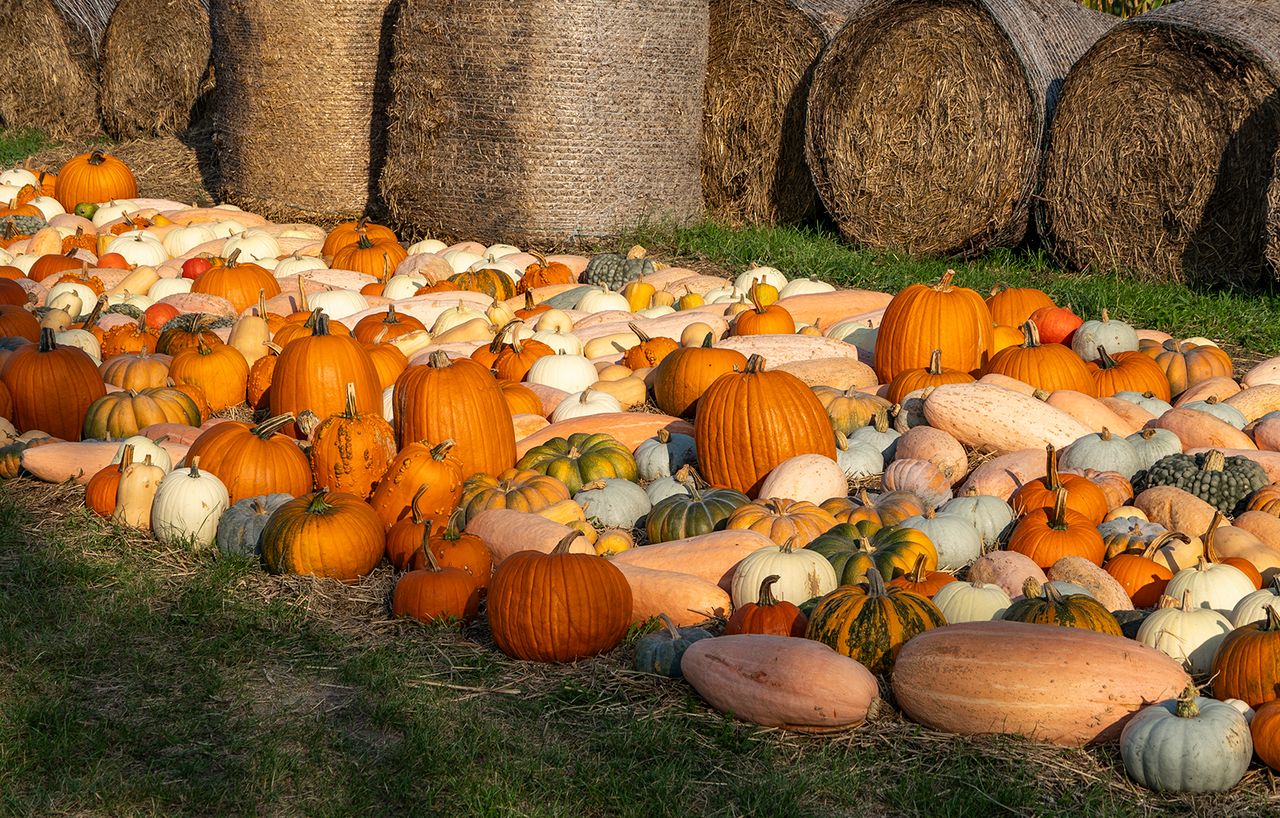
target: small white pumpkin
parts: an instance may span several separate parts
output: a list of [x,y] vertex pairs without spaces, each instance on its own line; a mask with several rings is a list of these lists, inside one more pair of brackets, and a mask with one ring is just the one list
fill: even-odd
[[1147,617],[1140,626],[1136,636],[1137,641],[1163,652],[1179,662],[1194,676],[1208,674],[1212,668],[1213,659],[1220,644],[1232,628],[1231,622],[1218,611],[1208,608],[1198,608],[1193,605],[1190,591],[1185,591],[1180,599],[1167,595],[1161,597],[1156,611]]
[[383,296],[391,300],[397,301],[413,297],[417,290],[428,283],[425,277],[396,274],[392,276],[384,286]]
[[318,308],[324,310],[331,320],[341,320],[362,311],[369,309],[368,301],[362,294],[350,290],[334,288],[308,295],[309,304],[313,310]]
[[615,413],[623,411],[622,406],[616,398],[605,392],[588,388],[580,392],[567,395],[556,407],[549,418],[552,423],[579,417],[609,413]]
[[1098,471],[1113,471],[1121,474],[1129,481],[1140,469],[1145,468],[1141,463],[1138,453],[1131,442],[1126,438],[1113,435],[1108,428],[1104,427],[1101,432],[1083,436],[1074,442],[1061,453],[1060,468],[1064,470],[1075,470],[1094,469]]
[[1189,409],[1202,412],[1222,421],[1242,431],[1248,422],[1244,415],[1235,407],[1225,403],[1219,402],[1216,396],[1210,396],[1209,398],[1184,404],[1181,408]]
[[464,272],[477,262],[484,261],[484,258],[474,253],[463,250],[454,250],[445,252],[441,255],[454,271],[456,273]]
[[586,518],[606,527],[617,527],[629,530],[635,528],[638,521],[648,513],[652,507],[646,492],[636,484],[622,478],[608,478],[587,483],[572,499],[582,507]]
[[938,563],[940,570],[950,570],[970,564],[981,556],[983,547],[981,537],[973,525],[962,515],[937,514],[933,509],[927,509],[924,515],[916,515],[905,519],[900,523],[900,527],[918,530],[926,534],[934,544],[938,554]]
[[552,331],[564,333],[572,332],[574,321],[565,311],[558,309],[551,309],[539,314],[535,326],[535,331]]
[[530,368],[526,376],[526,382],[555,387],[568,393],[583,392],[599,380],[598,371],[590,360],[580,355],[559,353],[554,355],[546,355],[536,360]]
[[189,226],[176,226],[169,230],[161,243],[171,258],[177,258],[185,255],[200,245],[216,240],[217,236],[204,224],[194,224]]
[[151,512],[154,498],[159,486],[165,475],[165,471],[152,463],[150,454],[143,456],[140,462],[135,453],[135,460],[126,466],[121,476],[117,490],[115,509],[111,518],[115,523],[145,530],[150,530]]
[[948,624],[979,621],[989,621],[1001,619],[1012,601],[1007,593],[998,585],[973,582],[954,581],[945,585],[934,595],[933,602],[943,614]]
[[848,488],[846,475],[837,461],[819,454],[804,454],[791,457],[774,467],[765,478],[758,493],[760,499],[778,498],[809,502],[818,505],[834,497],[846,497]]
[[38,189],[40,186],[40,180],[38,176],[27,168],[16,167],[0,172],[0,185],[11,186],[19,190],[25,186],[30,185]]
[[1171,404],[1156,397],[1150,393],[1142,393],[1131,391],[1119,391],[1113,397],[1133,403],[1157,418],[1161,416],[1172,408]]
[[1184,450],[1181,441],[1172,431],[1165,429],[1146,428],[1125,438],[1133,448],[1138,460],[1139,470],[1147,469],[1157,461],[1172,454],[1179,454]]
[[49,196],[40,196],[31,200],[29,204],[39,210],[46,221],[56,216],[66,213],[60,202]]
[[161,480],[151,508],[151,528],[158,541],[168,544],[189,540],[199,546],[208,546],[213,543],[219,520],[229,505],[229,494],[223,482],[213,473],[198,471],[199,456],[193,458],[189,468],[172,471]]
[[967,522],[977,533],[984,549],[991,549],[997,547],[1014,523],[1015,517],[1013,510],[1008,503],[998,497],[977,494],[972,488],[970,493],[948,500],[939,510],[939,516],[959,517]]
[[575,309],[588,313],[595,313],[609,311],[630,311],[630,305],[625,296],[619,293],[598,289],[590,289],[585,292],[575,305]]
[[316,270],[327,269],[328,265],[320,258],[313,256],[303,256],[296,253],[279,260],[272,272],[277,279],[287,279]]
[[865,442],[852,442],[840,432],[836,432],[837,444],[836,462],[845,476],[850,479],[858,479],[883,474],[885,466],[884,456],[878,447],[873,444]]
[[583,351],[583,345],[581,341],[576,335],[569,331],[538,329],[531,337],[535,340],[545,344],[558,354],[581,355]]
[[438,254],[447,249],[448,245],[443,242],[436,239],[424,239],[411,245],[407,249],[408,255],[427,254]]
[[662,429],[657,432],[656,436],[642,441],[634,452],[639,480],[654,481],[664,478],[672,477],[682,467],[695,464],[697,460],[696,442],[691,436]]
[[1249,726],[1243,714],[1231,704],[1199,696],[1194,685],[1189,684],[1182,696],[1147,707],[1137,713],[1125,726],[1120,737],[1120,750],[1126,773],[1143,787],[1160,792],[1224,792],[1235,786],[1243,777],[1252,759],[1253,744]]
[[817,294],[835,291],[835,287],[829,283],[808,278],[796,278],[787,282],[779,291],[779,297],[783,298],[800,295]]
[[1182,569],[1175,574],[1166,587],[1165,594],[1181,600],[1188,593],[1191,604],[1195,607],[1213,609],[1225,615],[1229,614],[1242,599],[1256,590],[1251,580],[1241,571],[1230,564],[1210,562],[1201,557],[1197,565]]
[[58,345],[79,348],[92,358],[95,364],[101,364],[101,351],[100,344],[96,337],[88,331],[81,329],[69,329],[55,333],[55,340]]
[[91,220],[95,226],[100,228],[127,215],[132,215],[143,208],[132,200],[110,200],[104,203],[100,203]]
[[788,281],[785,275],[774,267],[760,266],[745,271],[737,276],[733,283],[734,287],[742,293],[746,293],[754,282],[758,280],[763,283],[773,286],[780,291],[787,285]]
[[217,238],[225,239],[237,234],[242,233],[247,229],[242,223],[234,219],[226,219],[221,221],[205,223],[205,225],[214,235],[216,240]]
[[1105,349],[1110,357],[1122,352],[1137,351],[1139,347],[1139,340],[1133,327],[1125,322],[1110,319],[1108,311],[1103,308],[1100,320],[1085,321],[1075,332],[1071,346],[1078,356],[1087,361],[1096,361],[1101,359],[1099,348]]
[[180,277],[176,278],[160,278],[147,290],[146,295],[154,301],[158,301],[168,296],[191,292],[193,280],[187,278]]
[[1267,619],[1266,609],[1273,606],[1280,612],[1280,572],[1272,578],[1271,584],[1259,590],[1256,590],[1242,598],[1231,611],[1230,619],[1233,626],[1237,628]]
[[139,234],[132,236],[123,235],[111,241],[107,246],[107,252],[119,253],[130,265],[137,266],[143,265],[158,266],[168,259],[169,255],[162,244],[157,240],[149,236]]
[[448,308],[441,312],[430,330],[433,335],[437,335],[476,319],[487,321],[484,312],[460,300],[457,306]]
[[799,604],[813,598],[825,595],[838,586],[838,579],[830,562],[820,554],[806,549],[794,549],[788,543],[781,546],[766,546],[748,555],[738,564],[731,582],[731,598],[735,608],[759,601],[759,590],[765,577],[776,574],[779,578],[771,589],[776,600]]
[[133,446],[133,462],[140,462],[147,457],[151,457],[151,463],[167,473],[172,469],[172,463],[170,455],[159,443],[142,435],[136,435],[125,439],[120,444],[111,461],[112,464],[118,464],[123,459],[125,446]]

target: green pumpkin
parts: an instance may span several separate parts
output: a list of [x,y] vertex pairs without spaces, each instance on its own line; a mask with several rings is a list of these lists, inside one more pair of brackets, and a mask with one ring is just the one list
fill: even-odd
[[873,521],[863,520],[855,524],[841,523],[813,540],[806,546],[807,550],[814,551],[827,558],[835,570],[840,585],[857,584],[864,581],[867,571],[876,564],[873,557],[875,549],[870,539],[879,528]]
[[946,625],[945,618],[933,603],[925,597],[898,587],[886,586],[879,572],[873,568],[868,573],[865,585],[842,585],[823,598],[810,615],[806,637],[826,644],[838,652],[857,660],[874,674],[889,674],[900,647],[922,631]]
[[505,273],[500,270],[487,268],[479,270],[462,272],[449,277],[449,281],[462,290],[484,293],[497,300],[505,300],[515,296],[515,282]]
[[1024,584],[1024,596],[1010,605],[1003,615],[1003,620],[1085,629],[1118,636],[1124,636],[1120,623],[1102,604],[1084,594],[1061,595],[1051,584],[1041,585],[1030,577]]
[[0,447],[0,480],[12,479],[18,477],[21,472],[22,454],[28,443],[16,441]]
[[706,489],[687,467],[680,470],[676,478],[688,488],[688,493],[666,497],[654,505],[647,518],[646,531],[650,543],[666,542],[700,535],[724,529],[730,515],[738,508],[751,502],[746,495],[731,489]]
[[653,261],[644,257],[631,259],[619,254],[606,253],[596,255],[591,258],[580,279],[583,284],[601,287],[614,291],[619,291],[630,281],[655,272]]
[[659,614],[665,627],[662,631],[644,636],[636,643],[634,666],[637,671],[677,678],[682,677],[681,660],[686,650],[692,643],[713,636],[706,629],[695,627],[677,628],[666,614]]
[[517,468],[532,470],[558,479],[568,487],[570,494],[576,494],[586,483],[609,478],[618,478],[634,482],[637,478],[637,463],[630,450],[613,436],[602,433],[576,433],[567,438],[557,437],[529,450],[517,463]]

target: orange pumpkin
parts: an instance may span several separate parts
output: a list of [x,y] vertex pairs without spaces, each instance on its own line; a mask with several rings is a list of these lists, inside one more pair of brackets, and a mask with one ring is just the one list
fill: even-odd
[[1058,450],[1050,444],[1046,448],[1046,476],[1026,483],[1011,497],[1011,504],[1017,513],[1024,514],[1036,509],[1052,506],[1056,503],[1059,489],[1065,489],[1067,508],[1098,524],[1105,518],[1110,509],[1110,505],[1104,492],[1089,479],[1081,475],[1060,473],[1058,466]]
[[1273,701],[1259,706],[1250,725],[1250,730],[1255,752],[1258,758],[1272,770],[1280,770],[1280,703]]
[[327,236],[320,252],[324,257],[332,259],[338,251],[350,245],[356,244],[362,234],[366,236],[373,242],[398,242],[395,233],[389,227],[370,222],[363,216],[361,219],[341,223],[334,227]]
[[1069,556],[1081,557],[1101,567],[1106,551],[1106,546],[1093,521],[1066,507],[1067,491],[1059,488],[1052,508],[1038,508],[1023,515],[1010,534],[1007,548],[1028,557],[1042,569],[1048,569],[1061,558]]
[[347,382],[345,391],[346,401],[343,412],[325,418],[314,431],[310,448],[312,475],[317,488],[353,494],[364,499],[371,495],[374,484],[382,477],[396,454],[395,436],[390,424],[379,414],[362,414],[357,411],[355,385]]
[[[370,504],[388,529],[411,512],[414,505],[418,505],[420,515],[425,519],[444,520],[450,515],[462,497],[462,463],[452,455],[454,441],[446,440],[434,446],[425,442],[411,443],[402,448],[385,470],[370,498]],[[422,486],[427,486],[427,493],[419,491]]]
[[1041,290],[1033,288],[1012,288],[1005,284],[999,284],[992,288],[986,302],[994,324],[1017,327],[1025,323],[1036,310],[1047,307],[1051,308],[1055,306],[1051,298]]
[[678,343],[673,339],[665,337],[652,338],[645,333],[634,323],[627,324],[632,332],[640,339],[640,343],[628,349],[622,357],[622,364],[634,370],[647,367],[656,367],[665,357],[679,349]]
[[1140,341],[1140,351],[1155,359],[1169,382],[1171,396],[1175,398],[1192,386],[1214,377],[1231,377],[1233,373],[1233,363],[1229,355],[1216,346],[1199,346],[1181,341],[1171,340],[1160,344],[1150,341]]
[[354,495],[330,492],[321,489],[286,502],[272,514],[262,532],[260,539],[263,565],[271,574],[285,573],[326,577],[344,581],[353,581],[373,570],[383,558],[385,533],[377,516],[365,502]]
[[209,345],[202,338],[195,349],[188,349],[175,356],[169,368],[169,376],[177,383],[197,386],[202,390],[211,412],[219,412],[245,402],[249,366],[243,355],[235,348],[225,344]]
[[424,565],[403,575],[398,581],[392,594],[392,610],[395,617],[409,616],[424,622],[431,622],[441,619],[457,619],[467,623],[478,615],[480,589],[471,575],[458,568],[441,566],[430,548],[423,546],[417,551],[422,557]]
[[92,358],[78,347],[58,346],[52,328],[44,328],[40,330],[38,343],[25,345],[13,351],[0,371],[0,381],[8,388],[13,404],[11,421],[19,431],[40,430],[63,440],[80,441],[88,408],[99,398],[106,394],[105,385]]
[[39,340],[41,333],[40,321],[30,312],[21,306],[0,304],[0,336],[19,337],[34,342]]
[[490,367],[497,378],[516,382],[523,381],[528,372],[538,359],[556,353],[551,347],[543,342],[532,339],[521,340],[514,336],[511,343],[503,346],[495,357]]
[[85,501],[88,508],[100,517],[111,518],[117,504],[117,490],[124,471],[133,461],[133,444],[125,444],[119,463],[106,465],[91,477],[85,489]]
[[237,248],[227,259],[215,259],[213,266],[197,278],[192,285],[191,292],[219,296],[229,301],[237,313],[241,313],[258,302],[262,298],[270,298],[282,293],[278,281],[269,271],[259,265],[251,263],[241,263],[237,261],[240,252]]
[[895,577],[886,584],[890,587],[898,587],[925,597],[931,600],[943,586],[956,581],[956,577],[945,571],[931,571],[927,569],[928,556],[924,554],[919,554],[912,569],[908,572]]
[[887,400],[892,404],[900,404],[906,395],[916,390],[948,384],[973,382],[974,378],[968,372],[952,369],[943,369],[941,361],[941,350],[935,349],[931,354],[928,365],[923,368],[915,368],[901,371],[890,384],[886,396]]
[[366,344],[365,348],[369,355],[378,377],[380,389],[384,390],[392,386],[408,365],[408,359],[399,348],[391,344]]
[[1084,361],[1069,348],[1060,344],[1041,344],[1038,326],[1032,321],[1028,321],[1022,327],[1025,339],[1022,345],[1005,349],[995,355],[988,364],[986,372],[999,374],[1016,379],[1049,393],[1063,388],[1076,391],[1093,396],[1095,389],[1094,379]]
[[352,329],[352,336],[362,343],[386,343],[405,334],[426,329],[422,322],[413,316],[397,313],[394,304],[389,304],[385,314],[372,314],[360,319]]
[[226,485],[232,505],[242,499],[273,493],[306,494],[312,490],[312,474],[307,456],[292,438],[279,433],[280,428],[293,421],[292,415],[280,415],[253,426],[246,422],[226,421],[213,425],[200,434],[189,448],[186,463],[199,456],[201,469],[217,476]]
[[772,585],[781,578],[778,574],[766,576],[761,582],[757,602],[750,602],[735,609],[724,629],[724,635],[751,633],[804,638],[808,623],[806,615],[792,602],[776,600],[772,593]]
[[1096,397],[1109,397],[1121,391],[1149,392],[1154,396],[1168,403],[1172,398],[1169,380],[1160,366],[1153,358],[1138,351],[1122,352],[1113,356],[1100,346],[1098,368],[1092,371]]
[[766,305],[763,301],[759,283],[753,283],[749,292],[752,307],[738,314],[733,325],[733,334],[738,336],[766,334],[794,334],[796,330],[794,319],[784,307],[774,303]]
[[424,484],[418,487],[410,502],[410,515],[397,520],[388,530],[386,538],[386,555],[389,563],[397,570],[406,570],[410,568],[413,555],[427,543],[427,538],[435,521],[423,516],[420,504],[421,499],[429,487]]
[[[462,514],[456,511],[451,517],[447,526],[437,527],[432,531],[429,542],[429,549],[441,567],[456,568],[467,572],[479,587],[488,588],[493,568],[493,556],[479,536],[462,531]],[[425,556],[416,552],[411,558],[410,567],[420,568]]]
[[927,367],[934,349],[945,349],[954,357],[950,362],[956,369],[973,373],[982,369],[988,363],[993,343],[993,323],[989,309],[979,294],[973,290],[953,286],[955,271],[949,269],[937,284],[931,286],[919,284],[910,285],[898,293],[887,306],[878,332],[875,348],[875,369],[882,383],[889,383],[903,370]]
[[78,203],[99,203],[111,200],[136,198],[138,194],[136,179],[126,164],[117,158],[99,149],[86,153],[82,153],[68,160],[59,171],[56,178],[54,196],[67,212],[72,212]]
[[575,283],[578,279],[570,267],[561,262],[548,262],[544,256],[536,253],[532,253],[536,259],[535,263],[528,265],[516,286],[516,295],[527,294],[533,288],[563,284]]
[[379,278],[389,275],[407,256],[407,252],[396,239],[386,240],[374,240],[366,230],[358,230],[356,241],[336,251],[333,256],[332,267],[336,269],[352,270]]
[[[300,337],[283,347],[274,367],[268,401],[272,415],[297,414],[308,409],[321,419],[342,412],[346,406],[346,396],[333,388],[335,384],[354,384],[356,410],[361,414],[382,414],[382,391],[377,373],[369,354],[360,343],[350,336],[329,334],[328,318],[321,313],[316,318],[311,337]],[[296,427],[289,425],[287,433],[297,434]]]
[[159,330],[147,327],[144,319],[140,318],[136,323],[119,324],[104,332],[101,342],[101,356],[104,361],[123,355],[154,352],[159,338]]

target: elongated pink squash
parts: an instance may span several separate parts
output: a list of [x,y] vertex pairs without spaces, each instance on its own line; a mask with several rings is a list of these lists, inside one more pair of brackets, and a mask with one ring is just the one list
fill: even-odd
[[1227,398],[1223,402],[1233,407],[1242,413],[1248,422],[1252,422],[1273,411],[1280,410],[1280,384],[1263,384],[1242,390]]
[[970,474],[957,494],[973,493],[998,497],[1006,501],[1023,485],[1046,475],[1046,463],[1044,448],[1029,448],[1004,454],[981,463]]
[[[509,556],[523,550],[533,550],[548,553],[571,531],[569,527],[535,514],[505,509],[490,509],[480,513],[468,522],[465,532],[478,536],[490,550],[495,568]],[[569,548],[570,553],[594,554],[595,550],[584,537],[579,537]]]
[[851,289],[832,292],[798,295],[780,299],[777,303],[789,312],[797,324],[810,324],[821,318],[824,328],[846,318],[884,309],[892,299],[892,294],[867,290]]
[[521,456],[530,449],[541,444],[554,437],[567,437],[578,432],[605,432],[613,436],[633,451],[645,439],[653,436],[662,428],[674,434],[693,435],[693,426],[686,421],[666,415],[635,412],[617,413],[607,413],[571,419],[555,423],[517,442],[517,455]]
[[1036,391],[1035,387],[1020,380],[998,373],[987,373],[980,378],[978,382],[984,384],[1001,387],[1028,396],[1033,395]]
[[1062,448],[1093,431],[1068,414],[1033,397],[988,384],[973,383],[944,385],[936,388],[925,400],[924,411],[928,424],[948,432],[963,444],[976,449],[1004,453],[1030,448],[1042,448],[1049,443]]
[[664,613],[678,626],[695,625],[717,617],[728,617],[732,610],[731,598],[727,592],[714,583],[685,573],[657,570],[615,562],[615,566],[623,573],[632,588],[632,623],[643,623]]
[[[83,441],[51,443],[25,449],[22,454],[22,467],[33,476],[45,482],[59,483],[70,479],[79,484],[86,484],[92,476],[110,463],[120,446],[118,442]],[[187,454],[187,445],[166,440],[161,444],[175,464]]]
[[1113,397],[1099,398],[1100,403],[1139,429],[1143,428],[1151,421],[1155,420],[1155,416],[1133,402]]
[[[1264,580],[1269,581],[1280,571],[1280,517],[1261,511],[1246,511],[1235,518],[1230,526],[1221,527],[1215,532],[1214,543],[1219,556],[1242,557],[1249,560],[1263,574]],[[1231,534],[1232,529],[1248,532],[1257,542],[1251,542]],[[1224,529],[1228,530],[1226,538],[1222,536]]]
[[1254,442],[1260,450],[1267,451],[1280,452],[1280,417],[1261,419],[1252,425],[1251,432]]
[[1094,432],[1101,432],[1104,427],[1119,436],[1127,436],[1140,430],[1143,426],[1134,423],[1093,397],[1074,390],[1056,390],[1045,398],[1046,404],[1054,407],[1073,417]]
[[1255,450],[1256,446],[1246,434],[1227,423],[1207,413],[1185,408],[1176,408],[1166,412],[1150,425],[1154,427],[1166,429],[1174,433],[1182,442],[1184,450],[1202,447],[1207,448]]
[[732,349],[748,357],[754,354],[762,355],[769,368],[791,363],[821,358],[841,358],[858,359],[858,348],[841,340],[817,336],[789,335],[765,335],[734,336],[723,340],[716,344],[717,348]]
[[764,547],[775,545],[768,537],[757,532],[741,529],[730,529],[678,540],[628,549],[611,557],[612,562],[656,570],[686,573],[718,585],[728,592],[733,574],[740,562],[752,553]]
[[788,362],[769,368],[786,371],[795,376],[809,386],[823,385],[843,390],[869,387],[877,384],[877,376],[871,367],[852,357],[830,358],[825,357],[811,360]]
[[953,734],[974,735],[995,733],[1024,735],[1038,740],[1073,747],[1117,741],[1124,724],[1142,707],[1179,695],[1191,679],[1178,663],[1163,653],[1124,638],[1076,628],[1001,621],[957,624],[924,632],[907,642],[899,653],[891,679],[898,706],[915,722]]
[[741,634],[701,640],[690,645],[681,662],[683,675],[705,701],[718,710],[753,724],[809,732],[821,732],[846,729],[862,724],[879,693],[876,679],[864,666],[815,640],[759,634]]
[[1218,376],[1194,384],[1178,396],[1173,405],[1177,407],[1196,401],[1208,400],[1212,398],[1218,401],[1224,401],[1240,392],[1242,387],[1230,377]]
[[1252,387],[1262,384],[1280,384],[1280,355],[1265,360],[1257,364],[1242,377],[1242,384],[1246,387]]

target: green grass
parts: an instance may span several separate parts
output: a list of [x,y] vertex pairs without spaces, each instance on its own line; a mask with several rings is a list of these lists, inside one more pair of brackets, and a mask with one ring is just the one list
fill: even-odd
[[51,145],[51,141],[41,132],[33,130],[8,130],[0,130],[0,169],[6,168]]
[[777,267],[790,277],[807,276],[846,286],[893,292],[911,283],[936,281],[947,268],[958,270],[957,282],[986,294],[995,283],[1042,288],[1060,304],[1071,305],[1081,316],[1094,317],[1105,307],[1111,315],[1141,327],[1159,329],[1180,337],[1205,336],[1255,353],[1280,354],[1280,297],[1275,293],[1256,293],[1215,290],[1198,291],[1180,284],[1149,281],[1118,273],[1073,273],[1062,270],[1043,252],[998,250],[972,260],[919,258],[852,248],[832,232],[819,228],[730,228],[710,222],[686,229],[648,228],[631,232],[623,243],[639,243],[656,253],[712,264],[734,274],[759,264]]
[[385,573],[351,588],[266,577],[252,561],[162,549],[149,540],[114,529],[82,510],[79,489],[41,486],[24,480],[7,483],[0,495],[0,815],[435,815],[642,816],[681,815],[830,816],[1141,815],[1215,809],[1257,813],[1269,802],[1263,773],[1225,798],[1164,800],[1129,787],[1110,754],[1052,749],[1013,739],[964,739],[936,734],[902,722],[890,713],[851,733],[820,738],[781,734],[736,723],[707,709],[684,683],[632,674],[626,645],[608,656],[563,667],[510,662],[493,648],[481,624],[463,631],[389,622],[380,598],[388,586]]

